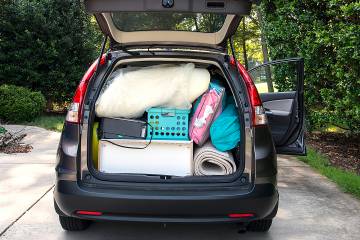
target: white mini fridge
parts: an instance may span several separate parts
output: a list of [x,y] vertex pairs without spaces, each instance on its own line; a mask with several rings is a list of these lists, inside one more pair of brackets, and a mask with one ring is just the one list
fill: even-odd
[[99,171],[106,173],[117,173],[140,174],[156,175],[179,176],[189,176],[193,175],[193,141],[178,141],[152,140],[150,144],[144,149],[133,149],[136,148],[144,148],[149,142],[149,140],[116,139],[115,139],[99,140]]

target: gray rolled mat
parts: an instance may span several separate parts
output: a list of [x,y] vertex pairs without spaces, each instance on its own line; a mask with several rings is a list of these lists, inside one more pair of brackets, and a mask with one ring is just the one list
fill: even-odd
[[231,151],[225,152],[218,151],[209,141],[201,147],[197,147],[194,152],[194,173],[199,176],[206,175],[226,175],[234,173],[236,170],[236,165],[233,158]]

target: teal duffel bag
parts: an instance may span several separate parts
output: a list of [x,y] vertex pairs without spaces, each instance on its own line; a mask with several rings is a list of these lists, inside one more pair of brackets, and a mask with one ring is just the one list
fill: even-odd
[[226,107],[220,115],[212,124],[210,128],[210,135],[212,144],[220,151],[227,151],[232,149],[236,147],[240,140],[240,123],[238,117],[238,112],[237,112],[233,98],[229,97],[227,100],[227,104]]

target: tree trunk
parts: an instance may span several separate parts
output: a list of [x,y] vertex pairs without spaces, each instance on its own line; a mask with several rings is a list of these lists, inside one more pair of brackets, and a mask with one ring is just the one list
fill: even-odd
[[53,99],[47,99],[46,106],[46,112],[51,112],[53,110],[53,106],[54,102]]
[[[263,21],[262,17],[261,12],[258,8],[257,10],[258,22],[259,20],[261,34],[260,35],[261,41],[261,45],[263,56],[263,62],[265,63],[269,62],[268,50],[266,41],[263,30]],[[266,79],[268,90],[268,92],[274,92],[274,90],[273,83],[271,77],[271,70],[269,65],[267,66],[265,66],[265,71]]]
[[195,24],[196,30],[196,32],[199,32],[199,28],[197,18],[195,15],[193,18]]
[[248,69],[248,63],[246,47],[246,31],[245,18],[244,16],[242,23],[242,29],[243,27],[242,32],[243,32],[242,37],[242,44],[243,52],[244,64],[247,71]]

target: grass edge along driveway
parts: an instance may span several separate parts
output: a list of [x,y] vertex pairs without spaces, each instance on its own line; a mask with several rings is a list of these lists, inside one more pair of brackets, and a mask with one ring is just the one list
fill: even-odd
[[337,184],[344,192],[349,193],[356,197],[360,200],[360,176],[353,172],[348,171],[332,166],[329,161],[328,158],[310,147],[309,147],[307,152],[307,156],[301,156],[297,158],[310,166],[321,174],[325,176],[329,179]]

